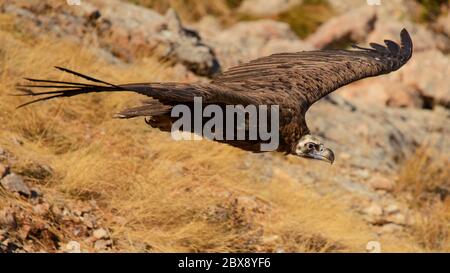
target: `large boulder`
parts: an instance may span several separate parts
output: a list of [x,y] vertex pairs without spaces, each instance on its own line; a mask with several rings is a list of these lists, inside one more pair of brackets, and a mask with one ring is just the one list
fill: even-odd
[[[229,28],[225,29],[217,29],[214,31],[208,31],[202,32],[206,42],[214,48],[222,66],[228,68],[250,60],[275,53],[286,52],[295,52],[313,49],[310,45],[300,40],[290,28],[288,24],[267,19],[248,22],[240,22]],[[206,27],[200,27],[201,30]]]
[[432,111],[425,111],[421,109],[399,108],[389,108],[371,105],[363,102],[354,104],[356,109],[346,109],[338,105],[334,105],[325,101],[321,101],[312,107],[307,114],[307,119],[311,132],[323,136],[326,140],[327,145],[334,150],[340,164],[356,169],[365,169],[371,171],[389,172],[396,170],[398,164],[408,157],[418,146],[430,143],[436,150],[441,151],[443,155],[450,155],[450,143],[442,137],[450,134],[449,122],[450,118],[448,111],[438,108]]
[[448,84],[448,75],[450,75],[450,57],[437,50],[428,50],[421,52],[416,52],[408,63],[399,70],[388,75],[372,78],[362,80],[343,87],[336,93],[351,101],[363,102],[367,104],[385,106],[423,108],[429,109],[439,105],[450,109],[450,87]]
[[344,44],[350,42],[358,42],[365,41],[368,35],[374,28],[377,17],[375,8],[368,6],[363,6],[363,7],[355,9],[329,20],[321,26],[319,28],[316,32],[309,36],[306,41],[317,48],[326,48],[338,44]]
[[393,80],[400,81],[408,85],[413,86],[419,90],[422,96],[429,100],[430,106],[441,105],[450,109],[450,87],[449,83],[450,67],[450,57],[437,50],[431,50],[429,51],[421,52],[414,55],[409,64],[397,73],[393,75]]
[[383,79],[379,78],[368,79],[356,82],[355,83],[344,87],[338,91],[339,95],[352,102],[360,102],[369,105],[371,105],[398,107],[423,108],[426,103],[419,90],[413,86],[394,80],[390,76]]

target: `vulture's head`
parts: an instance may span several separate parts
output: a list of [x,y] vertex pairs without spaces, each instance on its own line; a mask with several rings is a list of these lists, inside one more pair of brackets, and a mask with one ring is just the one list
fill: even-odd
[[318,138],[311,135],[306,135],[301,138],[296,146],[295,150],[295,154],[301,157],[325,161],[332,164],[334,161],[334,154],[332,150],[328,148],[326,148]]

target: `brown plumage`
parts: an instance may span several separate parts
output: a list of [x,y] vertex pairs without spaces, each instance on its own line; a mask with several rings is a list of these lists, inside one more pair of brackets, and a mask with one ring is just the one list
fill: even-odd
[[[61,97],[69,97],[85,93],[119,91],[131,91],[151,97],[149,101],[138,107],[125,110],[116,116],[122,118],[130,118],[140,116],[151,117],[146,121],[151,125],[165,131],[170,130],[170,124],[173,120],[170,116],[170,109],[176,104],[185,104],[192,108],[193,97],[202,97],[204,104],[233,105],[280,105],[280,142],[279,151],[311,158],[322,159],[299,146],[313,143],[318,151],[323,146],[316,138],[302,139],[310,133],[305,121],[305,114],[312,104],[340,87],[361,79],[389,73],[400,68],[411,58],[413,49],[412,39],[404,28],[400,33],[401,39],[400,45],[387,39],[384,46],[374,43],[370,44],[371,48],[353,47],[357,50],[325,50],[277,54],[257,59],[230,69],[214,78],[209,84],[156,83],[143,83],[114,85],[64,68],[57,68],[96,83],[90,84],[44,80],[26,79],[41,85],[20,85],[21,95],[41,97],[20,106],[24,106],[35,102]],[[222,141],[229,144],[249,151],[258,152],[260,141]],[[27,88],[57,88],[53,91],[34,92]],[[331,161],[329,155],[326,161]],[[39,96],[50,95],[46,97]]]

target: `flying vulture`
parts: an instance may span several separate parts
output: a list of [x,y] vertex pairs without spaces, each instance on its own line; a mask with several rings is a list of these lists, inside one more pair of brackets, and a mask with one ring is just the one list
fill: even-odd
[[[325,147],[318,137],[311,135],[305,120],[305,113],[317,101],[339,88],[352,82],[368,77],[372,77],[396,71],[412,57],[413,45],[409,33],[404,29],[400,32],[401,44],[388,40],[384,40],[385,46],[371,42],[369,49],[354,45],[352,50],[322,50],[275,54],[257,59],[234,67],[220,74],[207,83],[148,83],[112,84],[65,68],[57,67],[61,71],[68,72],[93,83],[86,83],[25,78],[32,83],[19,85],[20,95],[38,98],[20,106],[55,98],[76,96],[82,94],[98,92],[132,91],[150,97],[143,105],[122,111],[115,117],[126,118],[145,116],[147,124],[164,131],[169,131],[174,120],[171,116],[171,109],[176,105],[185,105],[192,108],[194,97],[200,97],[205,105],[213,104],[223,107],[227,105],[279,105],[279,145],[277,151],[312,159],[322,160],[331,163],[335,160],[333,150]],[[262,139],[229,140],[220,141],[248,151],[261,152]],[[34,92],[30,88],[48,89],[48,91]]]

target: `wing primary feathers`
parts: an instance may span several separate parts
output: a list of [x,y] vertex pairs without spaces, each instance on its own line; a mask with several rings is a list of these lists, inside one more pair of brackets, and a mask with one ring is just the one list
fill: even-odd
[[389,50],[392,54],[397,55],[400,51],[400,46],[396,43],[390,40],[385,40],[384,42],[388,48]]
[[391,52],[386,47],[381,45],[377,43],[370,43],[369,45],[373,48],[378,52],[382,54],[384,54],[389,55]]
[[406,29],[402,29],[400,36],[401,36],[401,55],[403,56],[404,60],[404,62],[408,61],[412,56],[413,50],[413,45],[412,40],[407,30]]
[[351,45],[352,48],[358,49],[366,51],[376,52],[376,50],[370,48],[366,48],[359,46],[355,44]]

